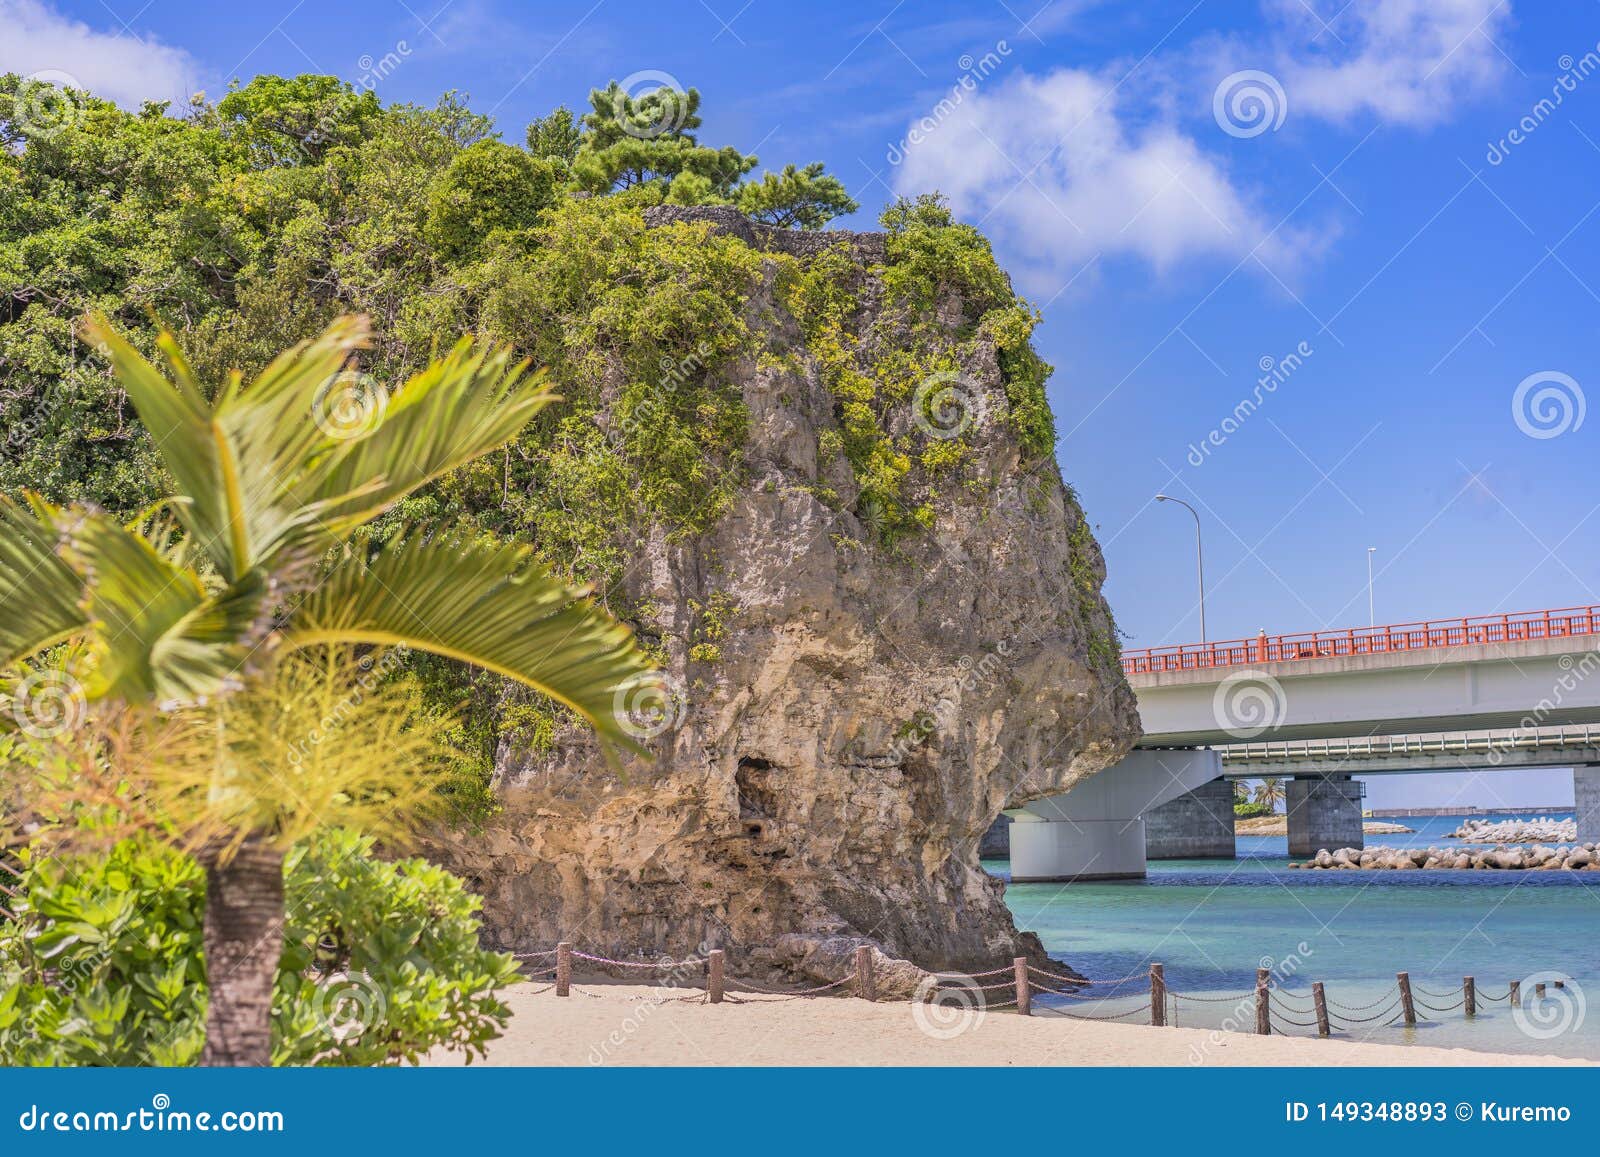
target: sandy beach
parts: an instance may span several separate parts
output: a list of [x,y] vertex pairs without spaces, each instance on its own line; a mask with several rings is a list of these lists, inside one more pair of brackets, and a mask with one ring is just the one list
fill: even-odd
[[[1578,1063],[1568,1059],[1401,1045],[1373,1044],[1071,1020],[1045,1013],[1025,1018],[1010,1010],[988,1012],[948,1039],[940,1039],[920,1028],[911,1003],[870,1003],[848,997],[793,1000],[741,995],[739,1003],[697,1003],[700,994],[680,989],[590,983],[576,986],[572,996],[558,999],[545,985],[522,984],[506,991],[514,1014],[505,1036],[490,1045],[488,1064],[504,1066],[704,1066],[725,1065],[948,1066],[1283,1065],[1306,1066],[1479,1066]],[[460,1058],[441,1052],[430,1057],[428,1064],[457,1065]]]

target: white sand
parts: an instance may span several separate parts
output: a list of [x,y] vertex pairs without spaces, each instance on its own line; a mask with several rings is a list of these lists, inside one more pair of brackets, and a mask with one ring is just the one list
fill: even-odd
[[[972,1065],[976,1066],[1113,1065],[1475,1066],[1579,1063],[1568,1059],[1413,1046],[1211,1032],[1206,1030],[1078,1021],[1044,1014],[1023,1019],[1012,1010],[990,1012],[949,1039],[938,1039],[920,1029],[909,1002],[868,1003],[848,996],[785,1001],[745,995],[745,1003],[713,1005],[683,1001],[703,995],[680,989],[583,983],[566,999],[527,983],[513,987],[504,994],[514,1013],[505,1037],[491,1044],[488,1064],[508,1066],[677,1065]],[[455,1055],[436,1052],[429,1064],[459,1064]]]

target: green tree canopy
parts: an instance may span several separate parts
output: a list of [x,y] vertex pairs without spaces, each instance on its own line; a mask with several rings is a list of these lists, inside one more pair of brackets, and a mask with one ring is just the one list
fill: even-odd
[[699,92],[693,88],[683,91],[663,86],[634,97],[613,80],[606,89],[597,89],[590,94],[591,110],[581,118],[585,131],[572,166],[579,187],[596,194],[648,184],[659,185],[665,191],[682,176],[692,176],[698,202],[730,198],[739,179],[757,165],[757,158],[731,147],[715,148],[700,145],[694,131],[701,126]]
[[542,213],[553,201],[559,174],[555,164],[548,160],[490,138],[474,143],[455,156],[430,190],[425,238],[450,261],[474,258],[497,230],[528,228],[536,224]]
[[770,225],[787,228],[818,229],[835,217],[854,213],[859,207],[836,177],[825,174],[822,162],[814,162],[801,169],[790,163],[778,174],[768,172],[758,181],[746,183],[738,188],[734,202],[743,214]]

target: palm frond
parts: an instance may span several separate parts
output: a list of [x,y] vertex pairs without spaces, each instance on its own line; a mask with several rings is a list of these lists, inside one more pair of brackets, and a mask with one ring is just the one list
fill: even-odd
[[311,462],[333,445],[314,419],[317,393],[337,377],[353,352],[366,344],[367,329],[363,318],[339,318],[318,338],[285,351],[247,388],[236,375],[208,402],[170,333],[157,338],[171,376],[164,375],[103,320],[91,318],[87,333],[103,348],[183,498],[173,508],[227,581],[232,582],[270,559],[285,541],[297,541],[317,534],[315,512],[306,510],[294,487]]
[[93,679],[89,687],[92,696],[110,695],[137,700],[155,696],[157,677],[151,662],[151,651],[163,635],[206,600],[198,574],[177,566],[153,544],[109,515],[67,510],[58,519],[65,540],[60,554],[80,579],[83,612],[92,624]]
[[59,534],[52,520],[54,509],[39,501],[29,510],[0,497],[0,667],[5,667],[80,633],[88,628],[88,619],[80,605],[83,583],[77,574],[56,554]]
[[200,699],[233,686],[251,669],[250,657],[274,626],[273,608],[282,596],[277,581],[258,569],[218,592],[210,593],[198,572],[182,563],[183,550],[124,526],[107,514],[64,512],[57,517],[65,538],[60,553],[75,575],[81,595],[81,613],[94,627],[91,639],[93,677],[86,688],[91,698],[114,697],[134,702]]
[[576,710],[608,744],[641,751],[620,724],[617,697],[649,664],[627,629],[531,559],[529,549],[453,536],[432,540],[414,533],[388,543],[369,558],[347,553],[296,609],[286,629],[285,645],[364,643],[407,646],[471,663],[527,684]]
[[463,338],[448,355],[409,380],[383,404],[369,431],[340,443],[316,473],[304,498],[325,504],[324,518],[341,535],[373,518],[405,496],[456,467],[494,451],[517,436],[539,411],[556,399],[542,372],[530,373],[526,361],[514,361],[507,350],[484,351]]

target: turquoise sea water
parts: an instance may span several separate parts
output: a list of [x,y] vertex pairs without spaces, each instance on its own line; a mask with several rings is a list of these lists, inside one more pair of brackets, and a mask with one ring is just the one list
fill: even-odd
[[[1170,990],[1207,999],[1177,1001],[1178,1024],[1219,1028],[1230,1020],[1246,1031],[1254,1030],[1252,991],[1258,964],[1279,972],[1278,1025],[1285,1033],[1313,1035],[1311,1005],[1310,982],[1321,980],[1334,1007],[1345,1007],[1346,1038],[1600,1059],[1600,1006],[1589,1017],[1586,998],[1600,999],[1600,872],[1367,871],[1311,872],[1290,869],[1284,837],[1239,837],[1237,861],[1152,861],[1146,880],[1062,884],[1009,884],[1006,897],[1020,927],[1038,933],[1048,951],[1093,979],[1109,980],[1135,974],[1139,978],[1104,990],[1111,994],[1102,1004],[1066,1003],[1073,1011],[1106,1016],[1136,1008],[1146,997],[1148,964],[1163,962]],[[1443,838],[1460,817],[1399,817],[1415,834],[1367,837],[1369,845],[1420,846],[1455,844]],[[1444,1011],[1420,1008],[1417,1028],[1386,1024],[1399,970],[1409,971],[1420,1001]],[[1462,976],[1474,976],[1480,995],[1480,1014],[1468,1021],[1459,1008]],[[1516,1016],[1503,997],[1512,978],[1523,979],[1527,1006]],[[1564,990],[1550,986],[1543,1004],[1533,1000],[1534,980],[1570,977]],[[1005,878],[1006,861],[990,861],[984,866]],[[1216,999],[1230,994],[1246,997],[1242,1004]]]

